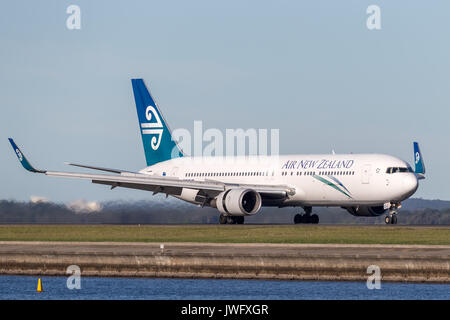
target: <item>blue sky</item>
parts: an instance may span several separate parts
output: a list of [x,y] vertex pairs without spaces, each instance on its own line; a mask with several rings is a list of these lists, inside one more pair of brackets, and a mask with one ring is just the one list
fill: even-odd
[[[43,196],[55,201],[148,199],[152,196],[144,191],[113,190],[84,181],[53,178],[27,173],[19,165],[6,138],[13,137],[36,167],[55,170],[74,170],[64,165],[65,161],[136,170],[145,166],[130,81],[134,77],[143,77],[150,87],[172,129],[179,128],[192,129],[194,120],[202,120],[204,128],[280,128],[280,154],[305,153],[330,153],[333,148],[338,153],[384,153],[397,156],[411,163],[413,158],[412,141],[420,141],[428,172],[415,197],[449,199],[447,162],[449,158],[450,45],[448,41],[450,2],[444,1],[387,1],[120,1],[10,1],[3,4],[0,14],[0,107],[0,147],[1,167],[0,199],[28,200],[31,195]],[[371,3],[381,7],[381,30],[369,31],[366,26],[366,9]],[[66,9],[71,3],[81,7],[81,30],[68,30]]]

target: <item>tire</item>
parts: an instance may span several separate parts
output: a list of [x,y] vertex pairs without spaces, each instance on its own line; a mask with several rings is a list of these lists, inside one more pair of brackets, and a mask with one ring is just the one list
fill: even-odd
[[385,218],[385,223],[387,224],[391,224],[391,217],[388,215],[386,215]]
[[391,221],[392,224],[397,224],[397,216],[395,215],[393,215]]
[[236,224],[236,220],[234,216],[228,216],[227,219],[227,224]]
[[240,217],[236,217],[237,223],[238,224],[244,224],[245,219],[244,216],[238,216]]
[[219,223],[222,224],[227,224],[227,219],[228,221],[227,217],[222,214],[219,216]]
[[319,222],[319,216],[317,214],[313,214],[311,217],[311,223],[314,224],[318,224]]
[[297,224],[302,223],[302,216],[300,214],[296,214],[294,217],[294,223]]

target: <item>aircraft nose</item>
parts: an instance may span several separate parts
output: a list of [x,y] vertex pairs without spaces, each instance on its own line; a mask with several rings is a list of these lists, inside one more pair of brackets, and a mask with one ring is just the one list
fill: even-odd
[[406,196],[408,196],[408,197],[415,193],[418,187],[418,181],[415,175],[413,174],[409,174],[403,178],[403,187],[405,191]]

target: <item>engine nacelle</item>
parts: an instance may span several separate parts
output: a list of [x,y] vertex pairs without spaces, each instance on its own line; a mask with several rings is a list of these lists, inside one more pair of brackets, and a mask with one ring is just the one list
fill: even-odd
[[260,210],[262,203],[262,199],[259,193],[252,189],[237,188],[227,190],[221,193],[212,201],[211,206],[216,207],[223,215],[240,216],[251,215],[255,214]]
[[383,205],[379,206],[367,206],[351,207],[347,207],[345,208],[348,212],[354,216],[379,216],[385,213],[387,211],[386,210]]
[[182,188],[182,191],[180,195],[175,197],[191,203],[195,203],[197,202],[196,199],[200,190],[196,189]]

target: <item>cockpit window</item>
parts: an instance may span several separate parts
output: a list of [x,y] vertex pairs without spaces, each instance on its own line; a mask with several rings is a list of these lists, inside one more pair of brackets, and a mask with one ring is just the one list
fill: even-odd
[[411,167],[407,166],[409,167],[388,167],[386,171],[386,173],[391,174],[398,172],[403,172],[401,173],[408,172],[413,172]]

